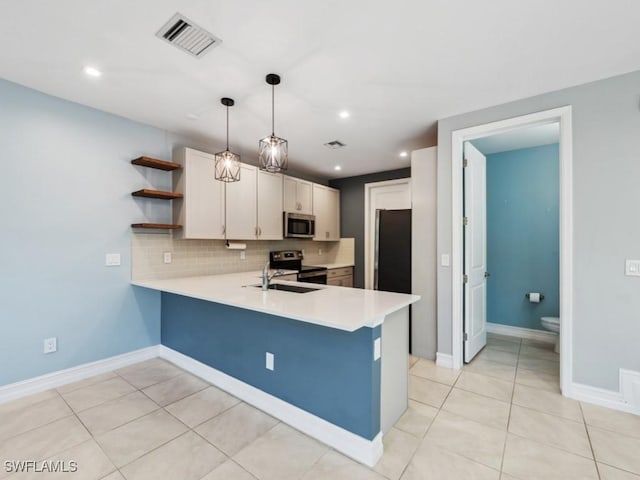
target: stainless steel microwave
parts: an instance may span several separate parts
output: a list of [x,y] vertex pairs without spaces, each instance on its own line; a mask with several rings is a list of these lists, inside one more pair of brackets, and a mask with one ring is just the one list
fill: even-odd
[[283,216],[284,236],[286,238],[313,238],[315,235],[315,216],[288,212],[284,212]]

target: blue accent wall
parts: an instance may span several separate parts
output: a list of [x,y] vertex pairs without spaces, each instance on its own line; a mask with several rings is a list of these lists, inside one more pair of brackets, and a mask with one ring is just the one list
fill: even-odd
[[[131,165],[129,160],[143,154],[168,159],[173,145],[165,131],[41,93],[0,79],[0,139],[2,147],[2,197],[0,204],[2,231],[0,256],[0,385],[7,384],[158,344],[160,339],[160,294],[151,290],[133,289],[130,284],[130,223],[146,219],[169,220],[169,204],[131,198],[131,192],[152,183],[159,189],[170,188],[170,175]],[[43,355],[43,338],[57,337],[58,352]],[[121,253],[122,266],[105,267],[105,253]]]
[[[380,432],[380,360],[373,361],[373,340],[381,335],[381,327],[360,329],[354,332],[347,332],[280,317],[172,294],[162,293],[162,344],[210,366],[367,439],[372,439]],[[275,353],[275,368],[272,372],[265,368],[265,352]]]
[[[559,144],[548,145],[487,155],[487,263],[490,274],[487,286],[487,318],[489,322],[524,328],[544,330],[540,321],[541,316],[559,316]],[[531,291],[544,293],[545,299],[539,304],[529,303],[523,295]]]

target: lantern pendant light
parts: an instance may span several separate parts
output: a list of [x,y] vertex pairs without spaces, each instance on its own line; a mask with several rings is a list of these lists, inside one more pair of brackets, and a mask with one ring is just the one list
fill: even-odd
[[233,106],[235,102],[230,98],[222,98],[221,102],[226,108],[226,150],[215,154],[215,179],[224,182],[235,182],[240,180],[240,155],[234,153],[229,150],[229,107]]
[[266,75],[266,83],[272,86],[272,134],[269,136],[259,141],[259,157],[260,169],[270,172],[286,171],[288,167],[288,144],[287,140],[275,136],[274,129],[274,86],[280,84],[280,76],[274,73]]

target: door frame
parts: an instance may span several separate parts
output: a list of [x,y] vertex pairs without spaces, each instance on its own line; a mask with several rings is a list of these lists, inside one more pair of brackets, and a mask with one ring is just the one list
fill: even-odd
[[560,388],[564,395],[569,394],[572,381],[573,282],[573,177],[572,122],[572,106],[561,107],[452,131],[451,143],[452,215],[451,289],[452,295],[452,367],[459,370],[463,364],[462,342],[463,338],[463,251],[463,184],[462,180],[463,164],[463,146],[464,142],[525,127],[532,127],[552,123],[560,123],[559,143],[560,205],[559,204],[560,262]]
[[381,188],[405,184],[408,190],[409,206],[405,208],[411,208],[411,176],[403,178],[385,181],[375,182],[365,184],[365,202],[364,215],[365,219],[364,236],[364,261],[365,265],[364,278],[364,289],[373,289],[374,277],[375,233],[375,211],[371,198],[373,191],[377,188]]

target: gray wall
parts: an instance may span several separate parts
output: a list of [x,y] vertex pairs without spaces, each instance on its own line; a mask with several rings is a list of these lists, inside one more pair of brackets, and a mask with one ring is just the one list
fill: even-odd
[[411,168],[405,168],[358,176],[331,180],[329,183],[331,187],[338,188],[341,192],[340,197],[341,203],[340,218],[341,238],[355,238],[355,254],[354,287],[364,288],[364,228],[365,216],[364,212],[365,196],[365,184],[369,183],[411,177]]
[[[573,115],[574,272],[573,382],[618,391],[618,368],[640,371],[640,326],[638,313],[640,309],[640,278],[624,276],[624,258],[640,258],[640,224],[638,220],[640,165],[640,115],[638,107],[640,98],[640,71],[441,120],[438,126],[438,255],[452,252],[451,199],[451,132],[455,130],[571,104]],[[451,268],[438,267],[438,352],[451,353]]]

